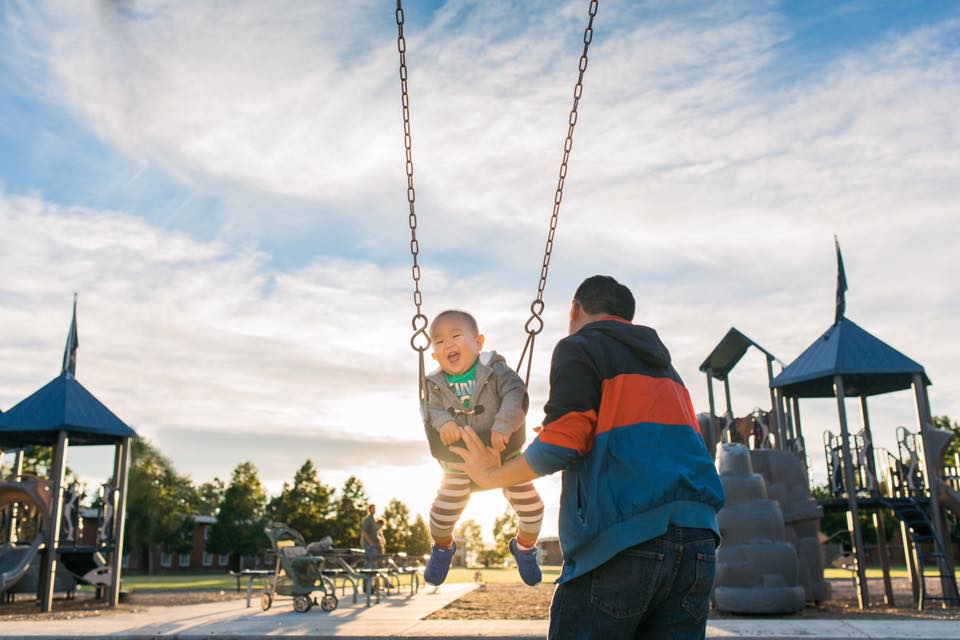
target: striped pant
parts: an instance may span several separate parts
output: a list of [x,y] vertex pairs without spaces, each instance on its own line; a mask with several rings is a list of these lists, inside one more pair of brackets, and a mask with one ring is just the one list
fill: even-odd
[[[445,472],[437,495],[432,505],[430,513],[430,531],[435,544],[446,545],[453,539],[455,525],[468,503],[471,491],[471,482],[469,477],[464,474]],[[531,482],[503,489],[503,493],[518,516],[518,540],[525,546],[533,546],[538,539],[544,514],[544,505],[533,484]]]

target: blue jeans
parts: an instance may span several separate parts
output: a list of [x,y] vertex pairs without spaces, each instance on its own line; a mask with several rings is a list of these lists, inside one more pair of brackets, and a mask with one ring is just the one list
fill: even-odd
[[671,527],[664,535],[623,551],[596,569],[557,587],[551,607],[548,640],[618,640],[622,639],[681,640],[704,638],[711,591],[715,575],[717,538],[711,530]]

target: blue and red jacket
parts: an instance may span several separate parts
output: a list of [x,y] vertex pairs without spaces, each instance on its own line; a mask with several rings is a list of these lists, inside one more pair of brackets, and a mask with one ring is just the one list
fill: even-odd
[[688,391],[671,364],[669,352],[653,329],[610,316],[588,325],[556,344],[551,365],[550,392],[541,433],[523,453],[529,465],[540,476],[563,470],[559,530],[564,565],[559,582],[566,582],[598,567],[623,550],[665,534],[670,525],[710,529],[719,536],[716,514],[724,503],[723,488],[701,436]]

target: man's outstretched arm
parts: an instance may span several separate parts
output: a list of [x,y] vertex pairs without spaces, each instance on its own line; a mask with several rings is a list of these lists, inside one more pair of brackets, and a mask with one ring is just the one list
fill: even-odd
[[501,463],[500,453],[486,447],[470,427],[461,430],[462,440],[466,447],[450,447],[450,451],[461,457],[463,462],[449,462],[448,466],[466,473],[477,485],[484,489],[510,487],[528,482],[538,477],[537,473],[530,467],[524,456],[520,456],[503,465]]

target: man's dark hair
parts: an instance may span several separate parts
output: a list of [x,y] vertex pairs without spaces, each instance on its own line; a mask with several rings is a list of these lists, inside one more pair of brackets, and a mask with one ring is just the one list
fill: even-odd
[[449,309],[441,312],[435,316],[430,326],[430,335],[432,336],[436,327],[437,323],[444,319],[459,319],[467,323],[476,335],[479,335],[479,328],[476,319],[469,313],[465,311],[453,309]]
[[630,289],[609,276],[595,275],[584,280],[574,294],[574,299],[585,312],[592,315],[599,314],[607,314],[617,316],[629,321],[633,320],[635,309],[635,301]]

